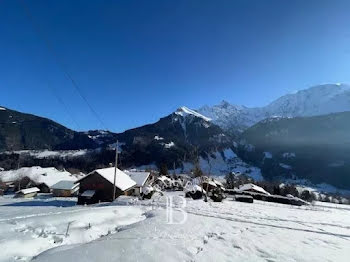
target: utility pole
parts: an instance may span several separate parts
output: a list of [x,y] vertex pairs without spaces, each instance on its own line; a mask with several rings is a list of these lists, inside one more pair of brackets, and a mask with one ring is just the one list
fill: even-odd
[[[18,158],[17,169],[21,168],[20,167],[20,159],[21,153],[18,154]],[[21,177],[20,176],[18,177],[19,181],[18,190],[21,190]]]
[[114,184],[113,191],[113,201],[115,200],[116,190],[116,175],[117,171],[118,155],[118,141],[117,139],[116,148],[115,161],[114,176],[114,181],[113,186]]
[[208,161],[209,167],[209,171],[207,184],[205,198],[205,202],[209,201],[208,200],[208,197],[209,183],[211,171],[212,164],[211,166],[210,157]]
[[20,167],[20,161],[21,153],[19,153],[18,156],[17,169],[21,168]]

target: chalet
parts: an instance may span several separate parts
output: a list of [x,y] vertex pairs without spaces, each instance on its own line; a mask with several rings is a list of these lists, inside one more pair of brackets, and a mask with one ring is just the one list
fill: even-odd
[[12,185],[14,190],[17,191],[26,188],[35,187],[39,188],[41,193],[50,193],[53,185],[62,180],[76,181],[79,175],[74,175],[64,170],[62,171],[56,169],[52,167],[43,168],[38,166],[31,167],[23,167],[19,169],[13,170],[4,171],[0,171],[0,176],[3,182],[7,183]]
[[247,184],[245,184],[240,186],[238,190],[241,191],[251,192],[263,194],[267,195],[271,195],[266,190],[261,187],[251,183]]
[[79,190],[79,185],[78,183],[74,183],[74,181],[64,180],[62,180],[52,186],[51,189],[54,197],[69,197],[73,196],[77,194]]
[[154,178],[153,174],[151,172],[131,171],[125,171],[126,174],[130,176],[130,178],[136,182],[136,186],[132,189],[131,193],[135,196],[139,196],[143,194],[143,189],[148,186],[153,182]]
[[[19,190],[28,188],[35,187],[39,188],[40,192],[43,193],[50,193],[50,188],[45,182],[39,181],[40,180],[36,178],[35,181],[31,178],[29,176],[25,176],[21,178],[14,182],[15,188],[15,190]],[[46,174],[42,174],[43,177]]]
[[202,184],[203,188],[209,192],[210,192],[219,187],[212,179],[206,179]]
[[[78,204],[91,204],[101,202],[109,202],[113,201],[114,183],[114,176],[115,168],[110,166],[109,168],[99,169],[93,171],[84,177],[76,181],[75,183],[80,183],[79,193],[78,198]],[[132,189],[136,186],[136,182],[129,177],[126,173],[118,169],[116,173],[115,192],[115,197],[122,195],[126,195],[131,194]]]
[[17,191],[15,197],[18,198],[20,197],[25,198],[30,198],[35,197],[40,190],[40,189],[36,187],[31,187],[33,188],[28,188]]
[[203,188],[197,185],[193,185],[189,183],[184,187],[185,196],[187,197],[191,197],[193,199],[201,199],[206,192]]
[[2,182],[0,183],[0,187],[4,194],[5,193],[14,193],[19,190],[16,190],[15,183],[11,181],[9,182]]
[[173,184],[173,180],[168,177],[163,175],[164,176],[160,176],[155,180],[154,185],[160,189],[162,189],[160,190],[168,189],[172,188]]
[[222,190],[225,190],[225,188],[222,182],[219,181],[215,179],[213,179],[213,181],[217,186],[218,187]]

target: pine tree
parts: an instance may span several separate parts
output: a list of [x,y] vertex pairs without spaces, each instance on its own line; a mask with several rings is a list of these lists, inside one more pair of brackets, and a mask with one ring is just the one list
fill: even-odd
[[163,164],[160,165],[159,172],[161,175],[168,175],[168,170],[167,165],[163,163]]

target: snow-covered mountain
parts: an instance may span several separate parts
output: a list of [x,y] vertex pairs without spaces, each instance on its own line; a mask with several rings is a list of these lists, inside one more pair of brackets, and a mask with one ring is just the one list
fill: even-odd
[[177,115],[179,115],[185,118],[188,116],[193,117],[197,117],[201,118],[206,121],[208,122],[212,120],[211,119],[199,113],[184,106],[182,106],[174,112]]
[[350,86],[343,84],[325,84],[312,87],[308,89],[299,91],[293,94],[289,94],[281,97],[264,107],[248,108],[248,107],[232,105],[225,101],[215,106],[204,106],[197,110],[200,113],[212,119],[213,122],[226,130],[232,130],[240,132],[264,119],[277,116],[282,117],[313,116],[339,112],[350,111]]

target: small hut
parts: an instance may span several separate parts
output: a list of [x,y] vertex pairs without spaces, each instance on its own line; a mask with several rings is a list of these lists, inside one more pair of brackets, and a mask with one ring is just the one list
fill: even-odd
[[28,188],[17,191],[15,197],[18,198],[30,198],[35,197],[40,190],[40,189],[36,187],[31,187],[33,188]]
[[131,192],[133,196],[139,196],[143,194],[143,189],[152,183],[154,178],[151,172],[135,171],[125,171],[126,174],[130,176],[130,178],[136,182],[136,185]]

